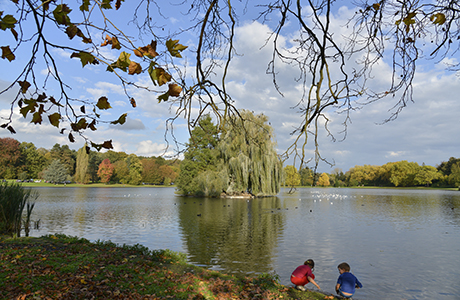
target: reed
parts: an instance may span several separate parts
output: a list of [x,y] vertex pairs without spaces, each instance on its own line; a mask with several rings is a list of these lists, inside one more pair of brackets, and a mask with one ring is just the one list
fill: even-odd
[[[29,232],[30,219],[35,203],[31,203],[38,198],[38,193],[34,192],[30,189],[27,189],[16,183],[1,182],[0,187],[0,234],[4,234],[19,237],[21,233],[22,226],[23,224],[27,236]],[[23,221],[23,217],[24,208],[26,208],[26,213]]]

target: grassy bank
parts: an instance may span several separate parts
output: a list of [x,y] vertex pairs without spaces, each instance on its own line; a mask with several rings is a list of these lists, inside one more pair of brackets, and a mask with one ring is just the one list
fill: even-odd
[[51,235],[38,238],[21,238],[15,239],[0,237],[0,299],[7,299],[313,299],[332,299],[332,297],[316,292],[303,292],[278,284],[275,276],[265,274],[256,278],[231,276],[187,264],[184,255],[166,250],[150,250],[140,245],[130,246],[118,246],[110,242],[98,242],[92,243],[87,240],[63,235]]

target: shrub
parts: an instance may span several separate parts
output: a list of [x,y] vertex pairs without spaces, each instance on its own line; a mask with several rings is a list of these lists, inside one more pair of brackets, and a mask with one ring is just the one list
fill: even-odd
[[[0,187],[0,234],[4,234],[19,237],[23,223],[27,236],[30,223],[30,217],[35,203],[31,203],[30,199],[33,201],[38,198],[38,194],[30,189],[27,189],[16,183],[1,182]],[[23,212],[26,207],[26,213],[24,221],[23,219]]]

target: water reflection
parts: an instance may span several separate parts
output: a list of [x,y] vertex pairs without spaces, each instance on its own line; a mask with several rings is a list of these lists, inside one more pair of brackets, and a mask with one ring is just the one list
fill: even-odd
[[347,261],[365,287],[356,293],[355,299],[391,299],[458,299],[460,287],[457,283],[460,265],[460,192],[452,191],[387,189],[299,189],[292,194],[283,189],[279,196],[248,201],[244,200],[189,198],[175,197],[173,188],[68,188],[38,188],[40,195],[32,216],[33,220],[41,219],[41,229],[31,231],[32,237],[52,233],[61,233],[83,237],[92,240],[110,240],[119,244],[142,244],[152,249],[167,249],[186,252],[190,262],[229,273],[240,273],[249,274],[276,271],[284,284],[289,284],[289,276],[293,269],[307,258],[315,259],[317,281],[324,290],[332,292],[338,275],[336,266],[343,261]]
[[192,263],[223,271],[227,273],[242,273],[246,274],[268,272],[273,269],[273,252],[277,245],[278,236],[283,234],[285,214],[269,213],[273,207],[279,207],[280,199],[276,197],[268,197],[256,201],[238,200],[230,200],[187,198],[179,203],[179,223],[188,252],[189,258]]

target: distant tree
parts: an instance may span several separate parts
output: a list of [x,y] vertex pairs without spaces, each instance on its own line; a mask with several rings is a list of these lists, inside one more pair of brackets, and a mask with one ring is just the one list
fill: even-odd
[[177,177],[177,173],[168,165],[164,164],[166,165],[159,166],[161,167],[159,169],[163,179],[163,184],[167,185],[172,182],[174,182]]
[[256,196],[276,195],[280,189],[282,170],[282,164],[275,150],[275,145],[272,127],[267,124],[268,118],[262,114],[256,116],[248,111],[242,111],[239,117],[228,117],[219,137],[216,128],[211,121],[210,116],[206,116],[200,120],[199,127],[195,128],[192,132],[188,149],[184,156],[185,158],[181,164],[181,171],[177,183],[180,192],[184,194],[211,196],[218,196],[223,192],[231,195],[246,192]]
[[44,179],[50,182],[55,183],[59,183],[63,182],[67,180],[69,174],[67,169],[65,165],[60,162],[60,160],[54,160],[48,167],[44,172]]
[[127,163],[125,160],[120,160],[113,163],[114,168],[114,172],[112,176],[112,180],[117,183],[121,183],[126,184],[129,182],[129,171]]
[[90,151],[89,156],[89,162],[88,171],[89,177],[92,182],[98,182],[100,179],[99,175],[98,177],[98,172],[99,166],[103,160],[103,157],[100,152],[94,151]]
[[434,180],[440,179],[442,177],[442,173],[438,171],[435,167],[431,166],[423,165],[425,166],[420,167],[414,179],[415,184],[419,185],[423,185],[430,186]]
[[414,186],[415,184],[415,177],[421,167],[415,162],[410,162],[403,160],[405,161],[400,161],[392,165],[390,171],[390,182],[394,184],[394,186],[403,186],[401,187]]
[[448,177],[448,181],[451,186],[458,187],[460,188],[460,162],[457,162],[451,165],[451,172],[449,176]]
[[123,160],[129,155],[124,152],[116,152],[112,150],[110,150],[104,153],[101,153],[102,159],[109,159],[112,164],[113,164],[118,161]]
[[101,179],[102,184],[103,183],[107,183],[111,181],[110,180],[114,172],[114,167],[111,163],[109,159],[104,159],[99,166],[98,171],[98,175]]
[[21,156],[20,143],[16,140],[12,138],[0,138],[0,179],[4,178],[5,179],[13,179],[17,178],[18,174],[18,169],[20,161]]
[[356,166],[350,169],[350,180],[352,180],[356,181],[361,184],[367,185],[371,185],[374,184],[377,178],[378,171],[379,167],[378,166],[370,165],[365,165],[363,166]]
[[303,186],[312,186],[313,184],[313,172],[307,167],[299,169],[299,173],[302,187]]
[[193,129],[187,146],[187,150],[184,154],[184,159],[181,163],[180,168],[180,172],[177,181],[177,185],[179,192],[185,195],[195,195],[200,193],[201,188],[197,181],[198,179],[198,175],[206,170],[215,171],[219,154],[219,151],[216,149],[218,141],[218,132],[217,127],[213,124],[210,116],[206,115],[201,118],[198,123],[198,126]]
[[85,144],[83,147],[78,150],[76,158],[76,165],[74,179],[76,182],[84,184],[88,184],[90,181],[90,177],[88,173],[89,163],[89,157],[88,150],[89,152],[89,147]]
[[65,145],[61,146],[60,144],[56,143],[49,152],[51,162],[57,159],[61,161],[61,164],[63,164],[67,170],[69,175],[73,175],[75,172],[75,168],[76,156],[75,152],[70,149],[68,145]]
[[46,165],[46,159],[44,155],[39,151],[33,143],[29,142],[23,142],[20,144],[21,154],[21,164],[24,170],[29,178],[38,178],[40,173],[45,169]]
[[139,158],[134,154],[130,154],[125,160],[126,161],[129,172],[128,173],[128,181],[127,183],[134,185],[139,185],[142,181],[142,172],[143,168]]
[[322,186],[326,186],[324,187],[330,186],[329,176],[325,173],[322,173],[319,178],[317,182],[317,185]]
[[289,165],[284,168],[285,183],[284,181],[284,185],[286,186],[290,186],[292,187],[300,185],[301,179],[300,181],[300,176],[295,167],[291,165]]
[[276,151],[276,143],[274,140],[273,128],[268,124],[268,117],[262,114],[255,115],[251,112],[246,110],[242,110],[239,117],[230,117],[219,140],[218,147],[223,165],[216,176],[216,180],[223,180],[227,186],[224,190],[228,193],[240,193],[241,191],[248,192],[255,196],[264,196],[275,195],[279,193],[282,176],[282,164]]
[[142,177],[142,181],[148,183],[157,185],[162,184],[164,179],[160,171],[160,166],[157,162],[157,159],[153,158],[143,158],[145,159],[141,159],[142,167],[143,165]]
[[450,157],[448,161],[446,162],[442,162],[439,166],[438,164],[437,169],[443,173],[445,175],[450,175],[452,171],[452,166],[455,164],[460,163],[460,158]]

